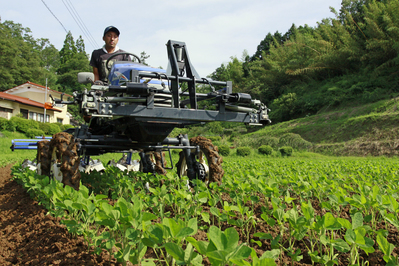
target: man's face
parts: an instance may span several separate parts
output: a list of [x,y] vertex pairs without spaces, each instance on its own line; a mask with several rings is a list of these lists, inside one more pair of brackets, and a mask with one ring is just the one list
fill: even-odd
[[115,48],[117,44],[119,39],[118,35],[114,32],[113,31],[109,31],[104,35],[103,39],[105,43],[106,48]]

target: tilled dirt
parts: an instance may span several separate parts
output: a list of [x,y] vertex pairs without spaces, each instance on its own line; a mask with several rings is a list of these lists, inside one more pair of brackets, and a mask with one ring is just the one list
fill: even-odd
[[68,232],[65,226],[59,223],[59,220],[46,214],[46,210],[30,197],[21,186],[11,179],[11,165],[0,169],[0,265],[63,265],[67,266],[76,265],[119,265],[114,258],[111,258],[105,251],[101,256],[89,253],[88,248],[82,237],[72,237]]

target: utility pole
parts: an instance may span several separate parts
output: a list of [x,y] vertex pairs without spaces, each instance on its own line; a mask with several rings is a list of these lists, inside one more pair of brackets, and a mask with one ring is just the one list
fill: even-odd
[[46,123],[46,109],[47,95],[47,77],[46,80],[46,84],[45,93],[44,108],[44,123]]

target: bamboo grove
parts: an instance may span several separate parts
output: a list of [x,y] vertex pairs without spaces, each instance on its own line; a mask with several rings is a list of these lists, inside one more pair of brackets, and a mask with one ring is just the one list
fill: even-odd
[[295,23],[284,35],[278,32],[274,34],[269,33],[260,43],[255,54],[250,56],[244,52],[242,60],[233,57],[229,63],[223,64],[212,74],[212,78],[233,80],[234,89],[250,93],[268,104],[273,111],[271,115],[274,121],[281,121],[315,113],[326,108],[336,107],[345,104],[362,104],[392,97],[398,93],[398,89],[399,13],[399,2],[392,0],[343,0],[339,11],[330,8],[335,17],[321,20],[316,27],[302,26],[296,27]]
[[[398,91],[399,5],[398,0],[342,0],[340,10],[331,9],[332,18],[321,18],[314,28],[307,25],[296,26],[295,24],[284,34],[278,32],[268,33],[260,42],[255,53],[251,55],[244,51],[242,58],[232,57],[230,62],[223,64],[209,75],[215,80],[232,80],[235,91],[246,92],[268,104],[273,111],[270,116],[274,122],[283,121],[316,113],[329,108],[335,108],[343,104],[359,105],[397,96]],[[71,33],[67,34],[63,47],[59,52],[46,38],[36,39],[32,37],[30,29],[11,21],[0,21],[0,90],[5,90],[23,83],[28,80],[42,85],[48,76],[48,85],[55,90],[69,92],[80,89],[82,85],[77,83],[76,72],[90,71],[88,56],[85,51],[84,40],[80,37],[75,41]],[[147,58],[144,51],[143,59]]]

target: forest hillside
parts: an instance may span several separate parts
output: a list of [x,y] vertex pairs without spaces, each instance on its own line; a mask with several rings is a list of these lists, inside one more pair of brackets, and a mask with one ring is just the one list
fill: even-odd
[[[269,137],[280,138],[288,134],[298,134],[313,151],[337,154],[376,155],[397,155],[397,113],[397,101],[399,94],[399,0],[342,0],[340,10],[331,9],[332,18],[321,18],[316,27],[305,25],[296,26],[293,21],[292,27],[285,32],[266,33],[265,38],[261,40],[255,53],[251,55],[244,52],[242,58],[232,57],[230,62],[223,64],[209,76],[215,80],[233,80],[233,91],[247,93],[267,104],[273,124],[263,129],[248,127],[239,124],[211,123],[200,129],[189,129],[193,132],[202,132],[206,135],[230,135],[231,140],[238,145],[246,145],[245,141]],[[33,39],[29,28],[12,21],[0,21],[0,92],[28,81],[43,84],[48,78],[48,85],[53,89],[71,94],[75,90],[81,90],[83,85],[77,83],[76,74],[82,71],[90,71],[88,55],[85,50],[84,40],[81,36],[75,40],[71,33],[67,33],[63,48],[59,51],[46,39]],[[71,105],[71,112],[78,116],[78,110]],[[262,142],[247,143],[254,147]],[[247,135],[248,131],[253,134],[250,139]],[[146,58],[145,52],[142,59]]]
[[232,58],[229,63],[221,65],[212,75],[213,79],[232,80],[235,91],[246,92],[268,104],[272,111],[270,115],[274,122],[287,121],[295,118],[304,117],[342,106],[360,106],[376,102],[383,99],[390,99],[398,96],[399,90],[399,2],[395,0],[343,0],[339,11],[332,9],[332,14],[336,17],[322,19],[315,28],[306,25],[297,27],[294,23],[286,33],[269,33],[260,43],[254,55],[243,54],[242,59]]

